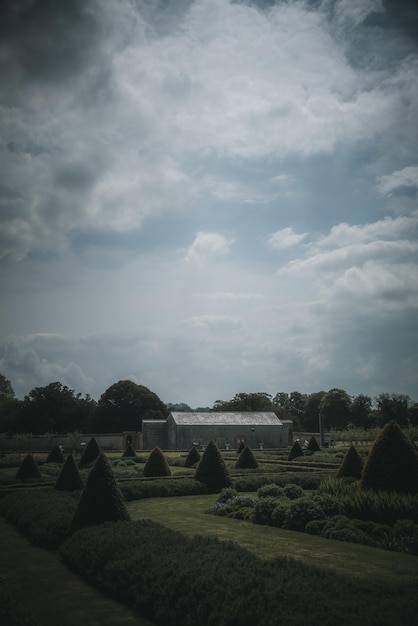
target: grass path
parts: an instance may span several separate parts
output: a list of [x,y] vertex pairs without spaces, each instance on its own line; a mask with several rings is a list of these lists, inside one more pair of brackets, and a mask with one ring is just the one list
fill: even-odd
[[214,535],[220,539],[234,541],[263,558],[284,557],[291,557],[319,567],[329,567],[342,574],[354,575],[368,579],[372,577],[381,579],[391,583],[399,583],[413,579],[418,582],[418,557],[345,542],[330,540],[303,533],[253,524],[248,522],[210,515],[206,513],[211,504],[216,500],[216,496],[189,496],[172,498],[151,498],[126,503],[132,519],[149,518],[169,528],[190,536],[199,535]]
[[0,517],[0,574],[6,577],[14,598],[20,601],[25,610],[39,619],[42,626],[153,626],[151,622],[142,618],[125,606],[112,600],[84,582],[80,577],[66,568],[54,554],[34,546],[10,524]]

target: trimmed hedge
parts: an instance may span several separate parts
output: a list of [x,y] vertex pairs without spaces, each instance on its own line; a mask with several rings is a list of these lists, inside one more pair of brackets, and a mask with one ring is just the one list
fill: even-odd
[[52,463],[63,464],[65,460],[64,456],[59,446],[55,445],[50,452],[45,462],[46,463]]
[[288,456],[288,461],[292,461],[296,458],[302,457],[304,456],[304,452],[301,446],[300,445],[299,441],[296,440],[293,444]]
[[159,480],[129,481],[120,483],[119,488],[125,500],[130,501],[153,497],[170,497],[190,495],[203,495],[207,494],[207,485],[192,478],[168,478]]
[[210,440],[196,469],[194,478],[198,481],[207,484],[208,493],[219,493],[223,488],[231,485],[231,478],[224,461],[217,446],[214,441]]
[[129,443],[126,448],[122,456],[122,458],[124,458],[129,457],[127,458],[137,457],[137,455],[131,443]]
[[41,477],[41,473],[38,465],[32,454],[28,454],[23,460],[20,465],[18,469],[16,474],[16,478],[23,481],[29,479],[37,479]]
[[337,478],[350,477],[357,479],[360,479],[362,473],[363,467],[363,461],[353,444],[351,444],[345,455],[341,465],[337,473]]
[[258,463],[251,449],[247,446],[245,446],[235,464],[235,469],[254,469],[258,468]]
[[201,456],[198,450],[197,450],[196,446],[193,446],[189,451],[186,458],[184,463],[184,467],[190,468],[200,461],[201,457]]
[[82,469],[95,462],[98,457],[102,454],[102,451],[94,436],[89,441],[84,450],[80,459],[79,464],[79,468]]
[[147,460],[143,469],[143,475],[146,477],[158,477],[171,476],[171,471],[166,458],[162,450],[158,447],[154,447],[149,456]]
[[82,490],[84,485],[83,480],[76,465],[72,454],[69,454],[64,464],[55,484],[55,489],[62,491],[77,491]]

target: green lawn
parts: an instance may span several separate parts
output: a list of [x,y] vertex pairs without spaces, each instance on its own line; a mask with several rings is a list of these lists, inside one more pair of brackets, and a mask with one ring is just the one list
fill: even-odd
[[322,567],[328,567],[344,574],[359,576],[368,579],[372,577],[395,583],[416,579],[418,584],[418,557],[355,544],[326,539],[307,534],[254,524],[238,520],[210,515],[205,513],[216,500],[216,496],[190,496],[171,498],[151,498],[126,503],[133,520],[149,518],[169,528],[190,536],[199,535],[212,535],[225,540],[233,540],[263,558],[272,558],[278,556],[284,556],[302,560],[306,563]]

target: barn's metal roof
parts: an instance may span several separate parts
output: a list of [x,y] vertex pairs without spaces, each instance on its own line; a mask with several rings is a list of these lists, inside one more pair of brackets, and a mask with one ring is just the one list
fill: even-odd
[[230,426],[234,425],[261,426],[282,426],[280,419],[272,412],[171,412],[169,418],[171,417],[177,425],[182,426],[191,425],[195,426],[200,425],[219,425]]

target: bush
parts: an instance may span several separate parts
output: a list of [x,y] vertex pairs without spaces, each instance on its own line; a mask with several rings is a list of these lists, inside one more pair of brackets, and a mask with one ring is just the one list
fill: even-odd
[[122,496],[117,486],[109,463],[104,454],[101,454],[98,458],[88,477],[86,485],[81,497],[71,525],[71,533],[87,526],[101,524],[107,521],[129,520],[129,515],[124,503]]
[[285,496],[284,488],[279,486],[275,483],[271,483],[260,487],[257,491],[257,498],[269,497],[269,496],[277,498],[281,498]]
[[364,466],[361,479],[361,488],[377,491],[384,490],[402,492],[418,493],[418,453],[415,447],[403,432],[400,426],[395,422],[389,422],[380,432],[374,442]]
[[69,454],[63,466],[60,474],[55,484],[55,489],[61,491],[77,491],[83,489],[83,480],[74,461],[73,455]]
[[258,499],[255,503],[254,512],[254,516],[253,521],[257,524],[267,525],[271,525],[272,521],[272,515],[274,510],[278,505],[281,501],[276,498],[270,496]]
[[401,519],[396,522],[393,529],[393,549],[397,551],[408,553],[414,555],[418,555],[418,525],[411,520]]
[[290,502],[284,523],[284,527],[291,530],[304,531],[306,524],[312,520],[324,518],[324,513],[320,505],[314,501],[311,497],[305,496]]
[[330,516],[341,515],[345,515],[345,507],[341,501],[335,496],[328,494],[321,494],[315,495],[313,497],[314,502],[320,506],[325,516],[329,517]]
[[40,469],[36,461],[32,455],[28,454],[23,460],[18,469],[16,474],[16,478],[23,481],[29,479],[36,479],[41,477]]
[[296,440],[293,444],[293,445],[289,453],[288,460],[288,461],[292,461],[296,458],[305,456],[302,448],[298,440]]
[[247,446],[245,446],[235,464],[235,469],[256,469],[258,466],[258,462],[250,448]]
[[237,452],[239,455],[244,450],[245,446],[245,445],[244,441],[241,441],[238,447]]
[[156,477],[171,476],[171,471],[165,456],[162,451],[159,447],[155,447],[151,452],[144,467],[143,472],[144,477]]
[[57,445],[52,448],[45,462],[48,463],[52,463],[63,464],[65,460],[62,452],[59,446]]
[[351,444],[345,455],[341,465],[337,473],[337,478],[350,477],[360,479],[363,467],[363,461],[357,451],[355,447]]
[[203,483],[197,481],[191,478],[165,478],[167,479],[140,481],[131,481],[120,484],[120,489],[126,501],[138,500],[143,498],[156,497],[171,497],[187,495],[203,495],[207,494],[207,486]]
[[127,458],[137,457],[137,455],[131,443],[128,443],[128,444],[122,456],[122,458]]
[[274,508],[271,514],[271,525],[278,527],[283,527],[285,521],[287,516],[290,504],[288,500],[280,501]]
[[194,466],[194,465],[200,461],[201,456],[199,452],[196,447],[197,446],[193,446],[189,451],[184,463],[184,466],[189,468]]
[[285,495],[288,499],[293,500],[302,497],[304,494],[303,488],[299,485],[294,483],[288,483],[286,484],[285,484],[283,489]]
[[312,435],[310,439],[306,450],[313,453],[321,451],[321,449],[315,437],[315,436]]
[[213,441],[209,441],[209,442],[195,471],[195,479],[206,484],[207,485],[208,493],[219,493],[223,488],[231,485],[231,479],[228,471],[217,446]]
[[96,460],[102,453],[101,449],[94,437],[92,437],[89,441],[84,450],[80,459],[79,465],[80,469],[84,468],[91,464],[95,462]]
[[234,489],[232,487],[228,487],[222,489],[219,496],[216,502],[225,503],[231,499],[231,498],[236,497],[238,496],[238,492]]

